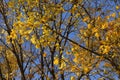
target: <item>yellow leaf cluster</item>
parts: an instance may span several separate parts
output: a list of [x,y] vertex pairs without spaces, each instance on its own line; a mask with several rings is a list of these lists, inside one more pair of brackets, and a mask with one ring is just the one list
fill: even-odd
[[103,55],[104,54],[108,54],[111,48],[112,47],[108,46],[102,45],[103,46],[99,46],[101,47],[99,48]]
[[12,30],[10,34],[10,38],[13,39],[17,39],[17,34],[15,30]]

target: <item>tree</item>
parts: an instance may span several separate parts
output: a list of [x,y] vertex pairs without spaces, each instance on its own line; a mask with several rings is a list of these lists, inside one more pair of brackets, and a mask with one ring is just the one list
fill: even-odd
[[120,30],[119,17],[120,15],[119,8],[120,10],[119,1],[115,1],[104,0],[106,1],[98,0],[69,0],[13,0],[0,0],[0,18],[1,16],[0,23],[1,21],[0,28],[1,32],[0,33],[0,76],[1,80],[7,79],[8,80],[15,79],[28,80],[26,79],[32,80],[36,79],[45,80],[65,80],[69,79],[73,80],[94,79],[120,79],[120,54],[119,56],[120,50]]

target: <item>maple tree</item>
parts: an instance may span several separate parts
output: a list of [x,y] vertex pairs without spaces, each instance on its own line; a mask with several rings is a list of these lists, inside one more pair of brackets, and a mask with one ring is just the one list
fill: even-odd
[[107,0],[101,1],[103,0],[0,0],[0,18],[1,16],[0,23],[1,21],[0,28],[0,79],[2,80],[6,79],[7,80],[15,79],[15,80],[19,79],[24,80],[33,80],[37,79],[44,80],[65,80],[69,79],[74,80],[97,80],[112,79],[112,80],[116,79],[120,79],[120,22],[120,6],[119,1],[115,0],[111,1]]

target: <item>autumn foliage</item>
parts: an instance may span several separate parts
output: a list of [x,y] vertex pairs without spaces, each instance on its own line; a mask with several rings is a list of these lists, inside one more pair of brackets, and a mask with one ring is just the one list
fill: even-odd
[[76,80],[116,80],[120,79],[120,4],[119,0],[0,0],[0,80],[13,80],[11,79],[20,80]]

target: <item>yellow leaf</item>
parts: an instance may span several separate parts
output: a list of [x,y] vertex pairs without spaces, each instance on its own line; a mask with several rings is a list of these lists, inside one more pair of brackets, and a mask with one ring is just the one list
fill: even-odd
[[38,44],[37,43],[35,47],[37,48],[40,48],[40,45]]
[[57,58],[54,59],[54,64],[57,65],[59,64],[59,59]]
[[72,48],[71,51],[74,52],[75,50],[76,49]]
[[56,43],[56,47],[59,47],[59,43]]
[[74,76],[71,76],[70,80],[76,80]]
[[99,33],[95,33],[95,37],[99,38],[100,37]]
[[116,6],[117,11],[119,8],[119,6]]
[[108,27],[107,23],[106,23],[102,25],[101,29],[106,29]]
[[59,69],[63,69],[66,65],[65,62],[62,61],[61,65],[60,65]]
[[36,44],[36,38],[34,34],[31,39],[31,42],[34,44]]
[[116,13],[112,13],[111,16],[111,17],[115,17],[116,15]]
[[44,52],[43,57],[46,57],[48,55],[45,53]]
[[9,7],[12,8],[14,7],[14,2],[12,1],[11,0],[8,4]]
[[88,24],[88,29],[91,29],[92,27],[92,25],[90,24]]
[[89,70],[89,68],[88,67],[84,67],[84,71],[86,74]]
[[94,33],[98,32],[98,29],[97,28],[93,28],[92,31],[92,33]]

